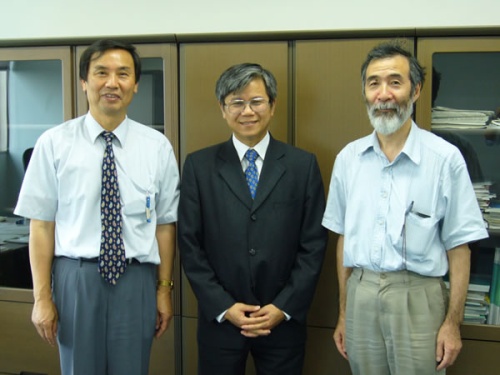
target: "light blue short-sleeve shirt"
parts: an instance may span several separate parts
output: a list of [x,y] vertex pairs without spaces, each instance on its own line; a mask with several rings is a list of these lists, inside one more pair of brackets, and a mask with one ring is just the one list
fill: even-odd
[[[14,213],[28,218],[55,222],[55,256],[93,258],[99,255],[101,231],[100,209],[101,185],[101,169],[105,145],[105,141],[100,135],[104,130],[89,113],[48,130],[38,139],[22,185],[17,205]],[[140,262],[161,263],[155,234],[157,224],[176,223],[179,192],[179,172],[172,146],[163,134],[127,118],[114,131],[113,145],[122,205],[123,233],[127,258],[137,258]],[[151,218],[148,223],[146,212],[146,201],[149,196]]]
[[412,123],[411,131],[403,149],[393,162],[389,162],[381,150],[375,133],[348,144],[338,155],[334,165],[323,223],[326,228],[344,236],[344,267],[364,267],[379,272],[406,269],[427,276],[443,276],[448,270],[446,251],[463,244],[482,239],[488,236],[463,157],[455,146]]

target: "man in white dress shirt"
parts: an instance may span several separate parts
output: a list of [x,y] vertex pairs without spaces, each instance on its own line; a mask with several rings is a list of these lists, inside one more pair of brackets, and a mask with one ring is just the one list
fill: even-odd
[[[40,336],[51,345],[59,345],[62,375],[147,375],[152,340],[165,332],[173,315],[171,296],[173,263],[175,248],[175,224],[177,217],[179,174],[172,146],[163,134],[127,118],[127,109],[137,91],[141,71],[140,60],[133,46],[108,40],[94,42],[83,54],[80,61],[80,79],[89,103],[89,113],[48,130],[38,140],[24,179],[15,213],[31,219],[29,243],[34,292],[33,322]],[[106,142],[103,133],[111,133],[111,147],[118,179],[121,226],[121,234],[114,228],[111,235],[120,237],[124,246],[126,259],[123,272],[115,283],[109,282],[98,270],[103,264],[99,260],[101,239],[101,173]]]
[[[470,254],[468,243],[488,237],[464,160],[457,148],[429,132],[418,128],[411,118],[414,103],[419,97],[424,80],[424,70],[412,55],[396,43],[387,43],[372,49],[362,67],[363,94],[374,133],[349,144],[337,155],[332,175],[323,225],[339,235],[337,247],[337,265],[339,284],[340,308],[334,339],[340,353],[347,359],[354,375],[403,375],[441,374],[454,362],[461,348],[460,328],[469,278]],[[448,298],[442,279],[449,270],[451,290]]]

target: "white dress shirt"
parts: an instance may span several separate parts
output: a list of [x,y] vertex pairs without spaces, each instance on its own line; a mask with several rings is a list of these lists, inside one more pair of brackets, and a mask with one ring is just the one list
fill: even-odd
[[365,268],[379,272],[405,269],[427,276],[444,276],[448,270],[446,251],[463,244],[482,239],[488,236],[463,157],[457,148],[435,135],[420,128],[414,123],[401,153],[391,163],[381,150],[375,133],[348,144],[337,156],[333,170],[323,224],[328,229],[344,236],[344,266]]
[[[101,191],[101,172],[105,143],[101,134],[104,130],[89,113],[84,116],[74,119],[48,130],[38,139],[24,179],[15,211],[16,215],[46,221],[55,221],[55,256],[64,256],[74,258],[93,258],[99,255],[101,232],[100,207]],[[122,203],[123,235],[127,258],[137,258],[140,262],[160,263],[156,234],[156,225],[176,222],[179,191],[179,172],[172,146],[163,134],[127,118],[114,130],[113,146],[118,176],[118,181]],[[150,200],[151,219],[149,223],[146,216],[146,200],[148,196]]]

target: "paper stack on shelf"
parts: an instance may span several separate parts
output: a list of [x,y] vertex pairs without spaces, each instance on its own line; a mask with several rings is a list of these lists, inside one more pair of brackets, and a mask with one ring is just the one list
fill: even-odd
[[488,295],[484,292],[472,292],[470,290],[467,294],[464,313],[464,322],[469,323],[480,324],[484,324],[487,322],[490,306],[488,299]]
[[490,181],[479,182],[473,183],[473,187],[481,211],[486,224],[489,229],[495,229],[498,224],[493,223],[493,219],[496,219],[496,213],[494,216],[490,216],[491,211],[488,210],[493,209],[491,206],[491,200],[496,198],[496,194],[490,191],[492,184]]
[[500,325],[500,248],[495,248],[495,253],[492,278],[490,292],[490,310],[488,318],[488,324],[496,325]]
[[495,116],[495,112],[487,110],[469,110],[449,108],[440,106],[432,108],[432,129],[474,129],[485,128],[493,117]]
[[488,229],[493,230],[500,230],[500,207],[495,207],[489,206],[484,209],[484,211],[483,216],[485,221],[488,223]]
[[496,197],[496,194],[490,192],[490,190],[492,183],[491,181],[480,181],[482,182],[477,182],[473,183],[473,188],[481,210],[485,208],[490,206],[490,201],[491,199]]
[[471,275],[466,300],[464,314],[464,322],[480,324],[486,323],[489,311],[489,304],[490,306],[489,298],[490,284],[491,282],[489,278],[477,275]]

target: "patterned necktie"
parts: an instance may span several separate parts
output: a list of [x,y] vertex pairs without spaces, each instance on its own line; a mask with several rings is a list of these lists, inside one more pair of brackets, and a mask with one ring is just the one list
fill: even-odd
[[120,194],[118,184],[116,165],[115,165],[112,141],[115,136],[112,132],[103,132],[102,135],[106,142],[106,146],[103,159],[102,170],[101,205],[101,244],[98,265],[99,272],[103,278],[111,284],[115,285],[121,274],[124,273],[126,266],[126,258],[122,234],[122,223]]
[[255,161],[259,155],[254,149],[250,149],[246,152],[245,156],[249,163],[249,164],[245,171],[246,180],[249,187],[250,193],[253,200],[255,198],[258,182],[258,177],[259,179],[257,167]]

